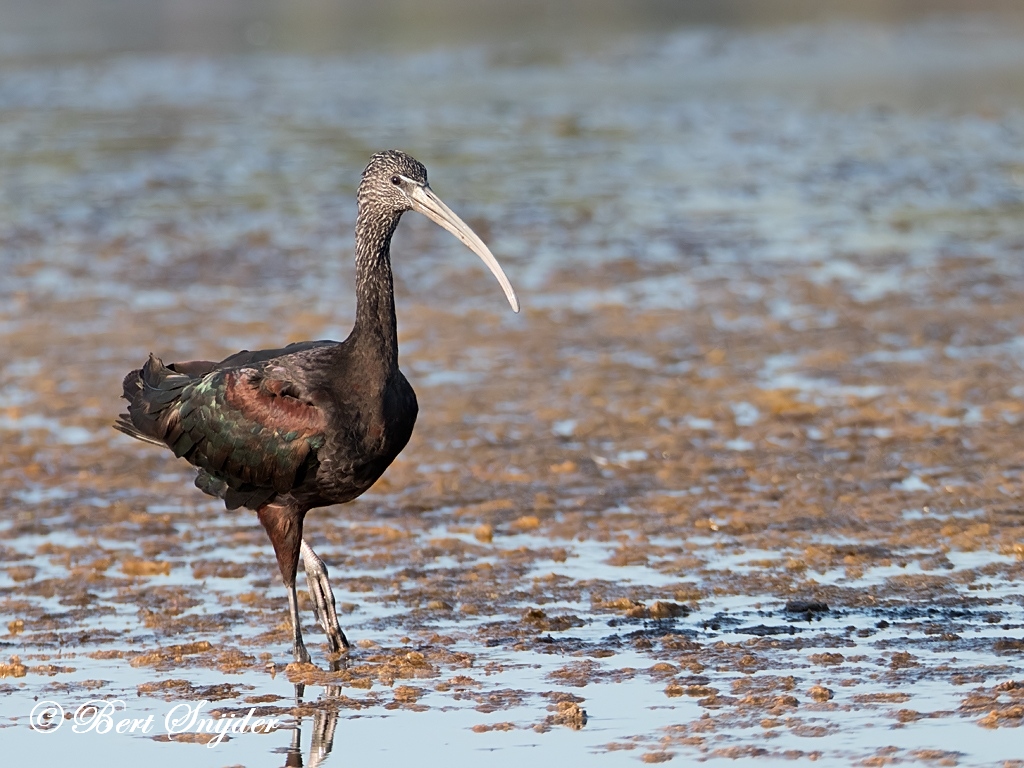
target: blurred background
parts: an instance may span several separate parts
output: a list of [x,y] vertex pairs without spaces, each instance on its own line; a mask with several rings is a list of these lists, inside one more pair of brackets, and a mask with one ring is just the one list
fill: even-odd
[[[1012,1],[769,2],[397,2],[135,2],[128,0],[0,0],[0,190],[5,292],[27,288],[99,293],[165,287],[222,290],[244,283],[307,289],[314,304],[328,285],[339,289],[328,301],[345,301],[353,188],[370,152],[393,145],[422,157],[463,213],[484,222],[498,252],[515,262],[526,289],[543,289],[553,268],[627,258],[643,267],[710,257],[831,260],[843,250],[903,251],[926,242],[953,248],[965,235],[995,238],[1011,231],[1022,188],[1014,138],[1024,97],[1024,7]],[[445,291],[452,266],[433,257],[437,235],[417,221],[408,229],[422,255],[397,272],[404,287]],[[132,266],[88,257],[88,251],[126,258]]]
[[444,46],[529,44],[554,50],[628,34],[665,33],[684,27],[717,26],[739,29],[825,22],[864,22],[884,25],[905,23],[939,15],[986,14],[1002,25],[1021,25],[1024,11],[1014,0],[762,0],[641,0],[632,3],[619,0],[519,0],[510,3],[499,0],[444,0],[428,4],[399,0],[369,3],[356,0],[299,0],[295,2],[223,0],[40,0],[4,0],[0,51],[7,55],[71,57],[126,52],[184,52],[221,54],[260,50],[312,54],[350,53],[355,51],[410,52]]

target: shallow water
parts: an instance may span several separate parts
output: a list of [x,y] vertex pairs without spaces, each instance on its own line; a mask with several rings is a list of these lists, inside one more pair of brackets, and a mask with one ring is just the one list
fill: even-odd
[[[729,759],[857,764],[1021,765],[1020,726],[1024,719],[1024,529],[1020,507],[1024,318],[1024,45],[1011,27],[930,21],[891,28],[852,25],[627,37],[600,51],[567,50],[555,61],[506,60],[476,49],[393,56],[109,56],[72,64],[12,60],[0,76],[0,442],[0,732],[10,753],[35,762],[274,765],[301,754],[305,764],[411,760],[436,752],[453,764],[588,761],[604,764]],[[194,489],[186,465],[112,431],[121,376],[152,350],[167,359],[220,358],[238,349],[347,334],[352,308],[351,232],[356,178],[371,151],[393,144],[426,161],[434,188],[492,245],[521,294],[525,312],[513,317],[473,256],[425,222],[406,217],[394,247],[403,364],[423,409],[411,444],[372,492],[351,504],[310,514],[306,535],[330,566],[346,632],[357,644],[343,668],[329,673],[307,601],[305,634],[321,670],[288,666],[287,611],[269,545],[249,513],[227,513]],[[162,720],[173,707],[204,700],[223,717],[255,706],[284,725],[272,734],[236,734],[215,747],[167,740]],[[28,727],[33,706],[50,700],[71,711],[89,699],[124,700],[127,718],[155,717],[148,735],[41,733]]]

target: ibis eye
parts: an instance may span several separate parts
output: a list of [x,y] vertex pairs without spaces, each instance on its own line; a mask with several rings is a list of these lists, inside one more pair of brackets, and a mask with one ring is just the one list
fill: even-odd
[[399,185],[401,182],[401,180],[399,176],[396,175],[391,177],[391,183],[395,185]]

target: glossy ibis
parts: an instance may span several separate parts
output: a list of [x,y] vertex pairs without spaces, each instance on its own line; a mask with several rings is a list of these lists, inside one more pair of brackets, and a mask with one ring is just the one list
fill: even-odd
[[219,362],[195,361],[166,365],[153,354],[142,368],[129,373],[123,381],[123,397],[130,403],[114,427],[135,438],[166,447],[199,469],[195,485],[206,493],[223,499],[228,510],[243,507],[255,510],[272,543],[288,595],[295,660],[310,661],[302,639],[295,587],[298,559],[302,557],[315,610],[333,653],[349,647],[340,627],[326,566],[302,537],[303,519],[309,509],[349,501],[368,490],[407,444],[417,416],[415,392],[398,368],[397,332],[390,254],[391,239],[403,213],[417,210],[461,240],[482,259],[500,283],[514,311],[520,309],[513,288],[486,244],[430,190],[424,165],[402,152],[386,151],[373,155],[359,184],[355,250],[357,306],[354,327],[346,341],[307,341],[272,350],[239,352]]

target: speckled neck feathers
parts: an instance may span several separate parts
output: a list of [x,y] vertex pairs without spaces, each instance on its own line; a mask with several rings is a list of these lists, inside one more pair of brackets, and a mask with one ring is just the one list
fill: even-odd
[[402,214],[381,204],[370,195],[359,194],[359,210],[356,227],[356,246],[355,251],[357,307],[352,339],[357,345],[371,347],[384,366],[397,368],[397,326],[393,290],[393,280],[390,259],[390,242]]
[[355,326],[351,338],[354,346],[365,358],[365,367],[381,372],[383,381],[397,370],[397,330],[390,259],[390,243],[402,214],[412,207],[409,197],[401,188],[402,184],[427,184],[426,169],[413,158],[394,149],[374,154],[364,171],[357,193],[358,211],[356,230],[357,309]]

